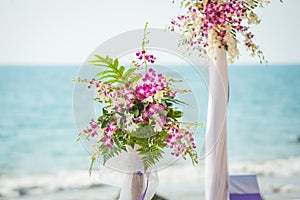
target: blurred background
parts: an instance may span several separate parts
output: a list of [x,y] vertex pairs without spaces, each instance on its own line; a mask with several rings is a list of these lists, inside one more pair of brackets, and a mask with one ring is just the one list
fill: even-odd
[[[155,0],[151,1],[139,0],[124,1],[82,0],[74,1],[0,0],[0,7],[0,170],[0,199],[115,199],[119,188],[101,185],[96,171],[90,179],[87,171],[90,161],[89,156],[80,143],[76,143],[77,135],[73,119],[72,102],[73,80],[77,75],[80,67],[90,53],[101,43],[114,36],[127,31],[142,28],[148,20],[150,28],[164,28],[169,25],[171,19],[184,11],[179,8],[179,3],[172,4],[171,0]],[[296,0],[285,1],[282,5],[278,0],[272,0],[271,4],[263,9],[258,9],[258,13],[262,20],[261,24],[253,29],[255,40],[260,46],[269,62],[269,65],[259,65],[259,61],[250,57],[248,53],[243,51],[240,60],[235,64],[229,66],[230,97],[228,112],[228,135],[229,165],[230,173],[257,173],[261,192],[265,199],[291,199],[300,198],[300,131],[299,127],[300,113],[300,58],[299,54],[300,38],[300,14],[298,10],[300,2]],[[158,193],[168,199],[196,199],[204,196],[204,187],[203,178],[204,172],[203,161],[196,169],[188,163],[184,164],[181,162],[161,171]]]

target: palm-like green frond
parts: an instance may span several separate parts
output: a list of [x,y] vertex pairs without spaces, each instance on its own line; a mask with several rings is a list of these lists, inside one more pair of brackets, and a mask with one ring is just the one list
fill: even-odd
[[98,80],[102,80],[105,83],[113,83],[120,82],[122,83],[131,82],[137,81],[141,78],[137,75],[133,75],[137,68],[133,67],[132,67],[126,70],[127,69],[123,66],[119,66],[119,62],[118,59],[113,59],[108,56],[104,57],[103,57],[99,55],[94,55],[97,59],[89,61],[92,65],[97,66],[102,66],[107,68],[107,69],[95,75],[98,79]]

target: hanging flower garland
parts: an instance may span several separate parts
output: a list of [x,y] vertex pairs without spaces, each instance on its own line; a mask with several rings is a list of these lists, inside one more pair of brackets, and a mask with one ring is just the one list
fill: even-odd
[[267,62],[262,52],[257,44],[253,41],[254,35],[250,30],[251,26],[262,22],[254,11],[256,7],[261,7],[261,8],[270,3],[270,0],[181,0],[181,6],[187,9],[185,14],[180,15],[176,18],[172,19],[169,29],[180,33],[184,36],[180,44],[188,44],[194,50],[208,49],[206,53],[213,54],[214,48],[220,48],[225,50],[228,52],[229,62],[232,63],[239,58],[240,54],[238,45],[241,44],[246,47],[247,51],[251,51],[251,56],[256,56],[260,59],[260,63]]

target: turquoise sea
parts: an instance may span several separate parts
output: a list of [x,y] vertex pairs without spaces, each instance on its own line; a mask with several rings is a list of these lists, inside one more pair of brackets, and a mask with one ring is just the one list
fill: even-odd
[[[76,77],[79,67],[61,66],[1,66],[0,71],[0,180],[4,177],[11,177],[75,171],[86,170],[89,164],[89,156],[80,143],[76,143],[76,131],[73,118],[72,101],[73,84],[72,80]],[[230,98],[228,110],[228,143],[230,163],[241,161],[259,161],[295,157],[300,156],[300,75],[300,66],[280,65],[276,66],[229,66]]]

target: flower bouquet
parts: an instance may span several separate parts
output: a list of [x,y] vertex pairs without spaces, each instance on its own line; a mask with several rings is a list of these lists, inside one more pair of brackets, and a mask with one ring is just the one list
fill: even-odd
[[197,123],[181,122],[180,120],[184,114],[177,106],[187,103],[177,98],[178,94],[192,91],[176,88],[176,83],[181,81],[168,77],[163,74],[157,72],[149,66],[156,62],[156,57],[148,53],[144,46],[149,42],[147,38],[146,24],[144,37],[142,43],[142,48],[135,53],[136,58],[132,61],[129,68],[120,64],[117,58],[104,57],[100,55],[94,55],[96,59],[88,61],[93,65],[106,68],[99,73],[95,74],[95,78],[89,81],[78,78],[77,82],[88,82],[88,88],[95,88],[95,96],[94,100],[102,105],[102,111],[96,118],[91,120],[85,129],[79,133],[81,139],[95,139],[94,150],[91,158],[90,173],[96,159],[101,158],[104,166],[108,160],[123,152],[128,151],[128,147],[134,149],[141,157],[144,172],[156,164],[162,159],[166,149],[170,151],[171,155],[177,157],[181,156],[185,159],[188,154],[193,163],[198,163],[198,157],[191,127],[200,125]]

